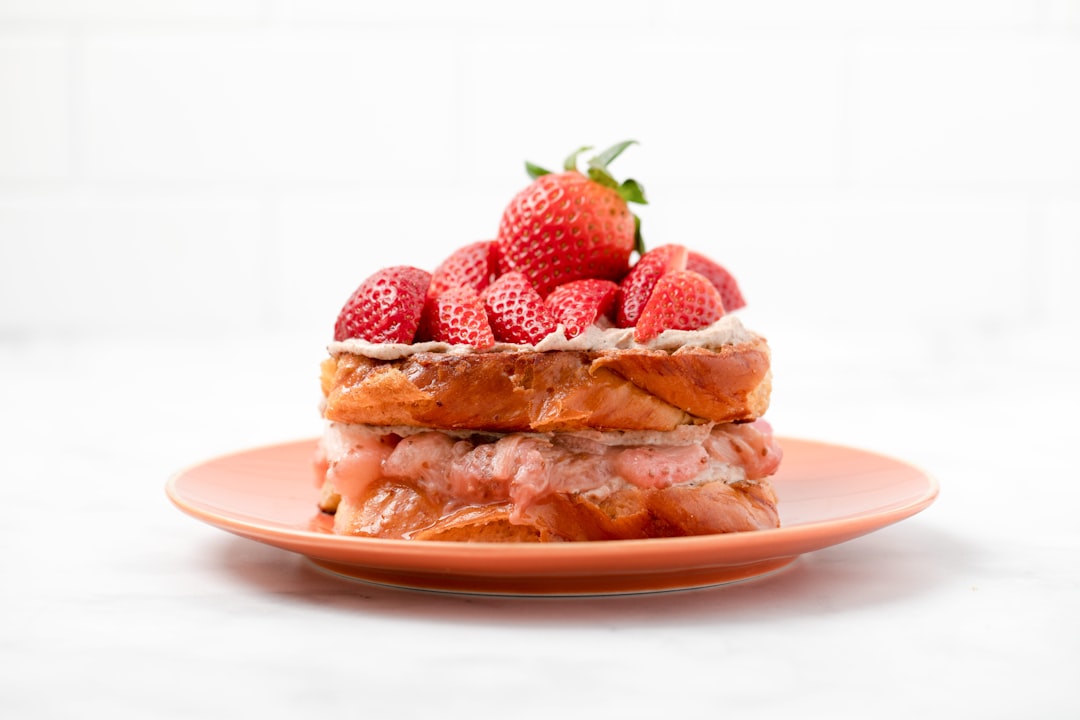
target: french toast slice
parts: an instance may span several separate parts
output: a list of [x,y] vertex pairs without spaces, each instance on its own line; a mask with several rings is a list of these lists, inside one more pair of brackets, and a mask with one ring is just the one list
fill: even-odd
[[322,388],[325,398],[324,418],[337,423],[511,432],[541,432],[602,429],[669,431],[684,424],[706,422],[748,422],[762,416],[768,407],[771,384],[769,348],[764,338],[754,337],[751,341],[709,349],[689,346],[674,352],[641,348],[592,351],[503,352],[460,354],[421,352],[397,360],[380,360],[346,352],[331,356],[322,364]]

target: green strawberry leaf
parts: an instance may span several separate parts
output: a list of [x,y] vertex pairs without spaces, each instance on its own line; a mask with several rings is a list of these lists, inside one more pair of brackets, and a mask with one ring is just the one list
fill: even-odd
[[534,164],[526,161],[525,164],[527,175],[534,180],[544,175],[551,174],[551,171]]
[[638,143],[634,140],[628,140],[617,144],[605,150],[589,161],[589,167],[605,170],[609,164],[625,151],[631,145]]
[[643,186],[633,179],[626,179],[617,189],[620,195],[626,201],[644,205],[648,204]]
[[639,257],[644,255],[646,251],[643,238],[641,231],[641,221],[637,214],[633,215],[635,223],[634,250],[638,253]]

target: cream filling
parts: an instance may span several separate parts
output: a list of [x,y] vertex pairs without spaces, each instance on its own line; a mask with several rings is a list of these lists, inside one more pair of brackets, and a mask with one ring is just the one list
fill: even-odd
[[[484,352],[528,352],[645,349],[672,352],[684,347],[718,348],[751,341],[758,336],[744,327],[736,315],[727,314],[706,328],[692,331],[667,330],[648,343],[640,344],[634,341],[634,328],[602,328],[595,325],[573,338],[567,338],[563,325],[534,345],[499,343]],[[329,353],[335,356],[342,353],[359,355],[378,360],[396,360],[419,353],[471,354],[478,351],[473,347],[439,342],[428,342],[411,344],[393,343],[372,343],[356,339],[332,342],[328,347]]]
[[554,493],[581,493],[595,501],[628,487],[660,489],[674,485],[691,486],[719,481],[729,483],[753,481],[773,473],[781,455],[767,423],[687,425],[670,432],[646,431],[587,431],[551,433],[495,433],[329,423],[319,451],[326,467],[324,497],[335,494],[348,501],[357,501],[371,484],[390,477],[411,481],[449,508],[510,500],[516,517],[533,504]]

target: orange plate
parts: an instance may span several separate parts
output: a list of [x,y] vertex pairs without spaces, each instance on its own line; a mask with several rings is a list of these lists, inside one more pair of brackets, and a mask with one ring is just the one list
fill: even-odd
[[786,566],[802,554],[844,542],[914,515],[929,506],[939,493],[936,480],[909,464],[870,452],[817,442],[780,438],[785,455],[773,484],[780,498],[781,529],[681,538],[540,544],[463,543],[362,538],[330,535],[328,517],[317,511],[312,465],[315,439],[260,448],[216,458],[186,470],[168,480],[167,495],[183,511],[210,524],[250,539],[302,554],[319,567],[350,578],[408,588],[461,592],[524,595],[568,595],[646,592],[703,587],[760,576]]

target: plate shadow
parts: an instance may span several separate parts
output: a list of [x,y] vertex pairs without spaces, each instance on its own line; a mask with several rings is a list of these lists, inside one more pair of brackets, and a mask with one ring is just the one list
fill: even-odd
[[842,613],[857,609],[894,603],[932,591],[951,581],[975,562],[975,552],[963,540],[929,524],[908,521],[840,545],[804,555],[786,568],[759,578],[702,589],[619,595],[548,597],[464,594],[394,588],[345,578],[322,571],[304,557],[235,536],[225,536],[214,564],[223,572],[262,592],[295,602],[339,609],[344,613],[364,613],[403,618],[418,617],[462,623],[521,625],[568,625],[618,621],[662,625],[697,620],[725,622],[774,621],[778,618]]

